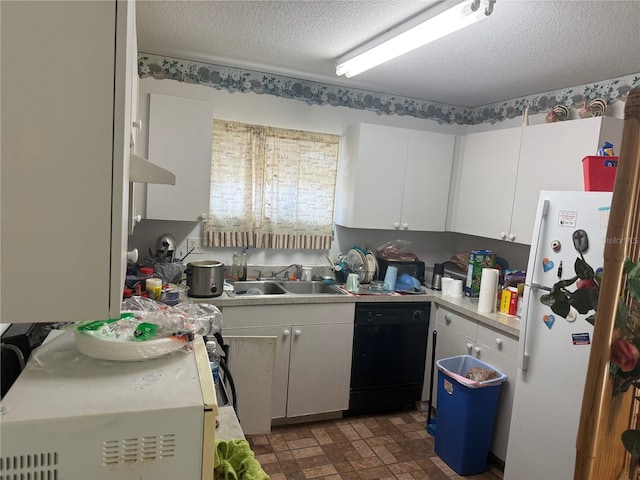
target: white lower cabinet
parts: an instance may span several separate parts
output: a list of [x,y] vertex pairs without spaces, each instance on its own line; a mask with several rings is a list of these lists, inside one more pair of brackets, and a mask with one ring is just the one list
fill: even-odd
[[[353,333],[354,304],[296,304],[286,305],[224,307],[223,312],[224,323],[223,336],[273,336],[277,337],[276,358],[272,397],[272,419],[348,410]],[[231,358],[229,364],[233,375],[233,362],[243,362],[242,358]]]
[[[507,376],[507,380],[502,385],[492,443],[490,451],[500,459],[505,461],[514,392],[517,366],[518,339],[507,334],[491,328],[473,319],[461,315],[437,305],[435,309],[435,328],[437,332],[436,353],[435,360],[461,355],[471,355],[499,370]],[[434,403],[437,413],[437,368],[434,380]]]

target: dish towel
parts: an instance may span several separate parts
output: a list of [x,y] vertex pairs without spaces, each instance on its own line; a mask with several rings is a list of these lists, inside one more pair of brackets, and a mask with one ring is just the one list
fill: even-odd
[[216,451],[214,465],[214,480],[269,480],[270,478],[264,471],[259,462],[255,459],[254,454],[247,440],[236,439],[227,441],[216,441]]

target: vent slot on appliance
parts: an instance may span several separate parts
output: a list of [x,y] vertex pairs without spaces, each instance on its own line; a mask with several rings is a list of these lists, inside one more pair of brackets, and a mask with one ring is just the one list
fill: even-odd
[[162,458],[174,457],[176,448],[176,438],[175,434],[167,434],[169,435],[151,436],[136,438],[130,438],[118,440],[110,440],[103,442],[103,464],[106,466],[120,464],[129,464],[139,462],[146,462]]
[[58,463],[58,452],[49,452],[47,453],[28,454],[22,455],[0,457],[0,480],[58,480],[58,471],[56,467]]

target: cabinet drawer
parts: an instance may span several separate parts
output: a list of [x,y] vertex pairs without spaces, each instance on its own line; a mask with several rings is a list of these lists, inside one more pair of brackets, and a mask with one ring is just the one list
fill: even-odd
[[437,310],[436,322],[437,322],[436,328],[447,328],[472,340],[476,340],[477,331],[478,327],[476,322],[458,314],[442,308],[438,307]]
[[482,325],[478,325],[477,332],[477,342],[484,345],[492,350],[501,353],[505,358],[516,360],[518,353],[518,340],[502,332],[497,331]]
[[224,327],[231,328],[258,327],[284,325],[293,325],[335,324],[344,323],[353,324],[355,303],[339,303],[337,304],[304,304],[239,306],[223,307],[222,310]]

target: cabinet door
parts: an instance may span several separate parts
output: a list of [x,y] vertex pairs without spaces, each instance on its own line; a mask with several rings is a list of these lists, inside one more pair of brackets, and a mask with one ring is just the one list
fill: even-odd
[[401,228],[405,230],[420,231],[444,231],[447,210],[455,136],[430,132],[412,130],[409,134],[409,140],[404,184],[401,223]]
[[[604,141],[609,141],[616,146],[620,146],[622,131],[622,120],[603,117],[528,126],[523,129],[510,230],[511,240],[519,243],[530,244],[533,231],[533,226],[540,190],[584,191],[582,160],[586,156],[595,154]],[[603,131],[607,132],[601,137]]]
[[[475,344],[477,332],[477,326],[476,322],[467,318],[445,309],[437,307],[436,320],[435,328],[437,332],[436,343],[436,352],[435,359],[436,361],[454,356],[470,354]],[[437,406],[437,380],[438,374],[436,365],[436,370],[434,375],[433,394],[432,404]]]
[[208,214],[209,206],[211,157],[212,150],[213,104],[207,101],[154,94],[150,95],[148,160],[173,172],[176,177],[176,185],[166,185],[148,184],[147,189],[147,201],[146,218],[151,219],[190,221],[199,221],[205,219]]
[[507,239],[510,224],[522,128],[510,128],[501,130],[469,134],[463,138],[461,151],[460,162],[455,183],[455,194],[450,229],[455,232],[491,238]]
[[[130,68],[127,59],[131,39],[127,35],[128,17],[134,6],[112,2],[52,2],[45,5],[37,2],[0,2],[2,26],[2,119],[1,232],[3,281],[1,290],[2,318],[3,323],[48,322],[69,322],[119,317],[125,268],[126,224],[130,122]],[[50,274],[56,279],[35,292],[33,288],[35,272]],[[91,282],[79,280],[77,272],[91,272]],[[66,306],[70,286],[73,290],[73,308]],[[65,255],[49,252],[74,252]],[[42,82],[43,71],[48,77]]]
[[515,389],[515,383],[517,368],[518,340],[503,333],[479,324],[476,347],[473,354],[482,361],[496,368],[506,375],[507,379],[502,385],[497,410],[497,414],[491,448],[491,452],[505,462],[508,441],[512,407]]
[[344,410],[348,409],[353,335],[353,323],[345,324],[293,326],[292,332],[287,411],[288,417]]
[[357,124],[349,127],[345,133],[342,149],[336,219],[336,223],[352,228],[393,229],[395,225],[400,226],[408,140],[408,130],[398,128],[367,124]]
[[[275,370],[273,381],[273,389],[271,393],[272,405],[271,418],[282,418],[286,417],[286,411],[289,369],[290,335],[290,328],[283,326],[272,326],[270,327],[230,328],[223,328],[223,336],[273,336],[277,337]],[[244,361],[241,357],[235,356],[230,352],[229,366],[235,382],[238,395],[239,411],[242,415],[242,400],[249,398],[260,398],[265,392],[255,391],[251,378],[236,378],[234,371],[234,365]]]

